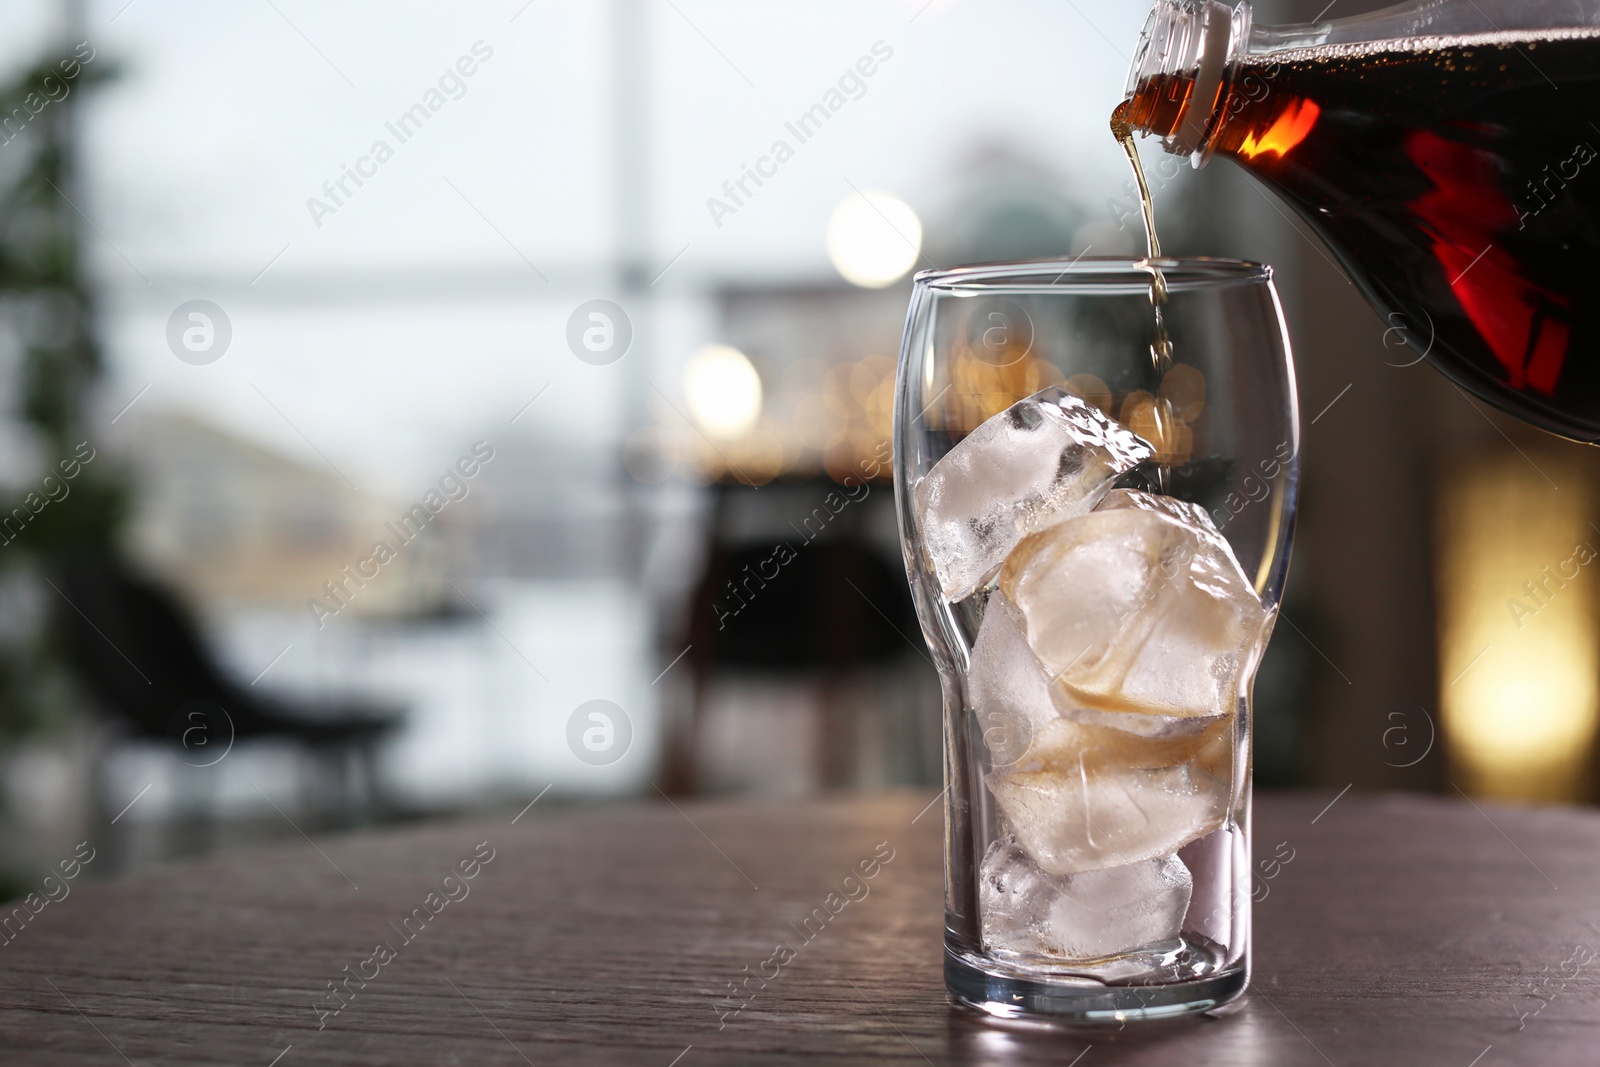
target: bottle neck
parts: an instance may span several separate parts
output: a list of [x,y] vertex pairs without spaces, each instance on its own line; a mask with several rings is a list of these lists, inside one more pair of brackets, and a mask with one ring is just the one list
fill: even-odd
[[1482,36],[1490,26],[1496,33],[1593,32],[1600,30],[1600,0],[1430,0],[1400,4],[1363,15],[1299,25],[1255,26],[1249,0],[1238,0],[1233,6],[1223,0],[1155,0],[1134,55],[1124,104],[1117,116],[1134,131],[1158,136],[1167,152],[1188,156],[1197,169],[1209,159],[1221,129],[1228,88],[1246,57],[1291,50],[1428,37]]
[[1217,0],[1158,0],[1147,20],[1132,62],[1123,119],[1133,130],[1158,136],[1167,152],[1189,156],[1195,168],[1209,160],[1219,128],[1225,86],[1251,43],[1253,15],[1248,0],[1239,0],[1236,7]]

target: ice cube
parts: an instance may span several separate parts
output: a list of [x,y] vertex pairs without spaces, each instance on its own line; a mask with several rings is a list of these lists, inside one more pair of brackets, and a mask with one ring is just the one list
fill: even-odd
[[1177,939],[1192,892],[1192,875],[1176,856],[1160,857],[1134,864],[1070,875],[1050,875],[1039,868],[1013,838],[1002,838],[991,845],[981,864],[979,909],[984,947],[995,955],[1025,957],[1050,956],[1076,960],[1104,959]]
[[991,952],[1036,955],[1051,951],[1044,939],[1049,910],[1058,892],[1054,878],[1042,871],[1011,838],[1001,838],[991,844],[980,864],[978,905],[984,946]]
[[1036,769],[1047,762],[1070,762],[1084,755],[1096,766],[1142,768],[1171,766],[1192,758],[1227,728],[1227,716],[1187,717],[1144,714],[1140,708],[1112,704],[1102,707],[1086,705],[1063,686],[1053,684],[1028,645],[1021,612],[998,590],[990,595],[974,646],[968,676],[969,703],[996,768]]
[[1116,479],[1154,454],[1151,446],[1072,393],[1053,386],[1015,404],[981,424],[947,454],[916,485],[913,493],[928,560],[948,601],[959,601],[987,582],[1021,538],[1094,507]]
[[1172,497],[1134,490],[1121,489],[1109,491],[1096,508],[1102,511],[1129,509],[1143,511],[1166,516],[1193,530],[1214,545],[1228,551],[1226,540],[1216,528],[1208,513],[1198,505]]
[[1232,714],[1269,633],[1269,617],[1226,544],[1201,510],[1145,494],[1119,490],[1111,494],[1107,505],[1027,537],[1008,557],[1001,575],[1001,589],[1022,612],[1030,647],[1071,703],[1087,707],[1177,717],[1221,718]]
[[1035,736],[1056,721],[1057,714],[1049,678],[1028,646],[1020,611],[999,591],[990,595],[973,649],[968,677],[969,704],[978,721],[994,766],[1012,765],[1029,751]]
[[1211,589],[1220,597],[1256,596],[1253,586],[1234,555],[1231,547],[1204,509],[1195,504],[1169,497],[1131,490],[1112,490],[1099,504],[1097,510],[1106,511],[1132,509],[1164,515],[1187,527],[1200,539],[1202,547],[1191,560],[1191,576],[1197,582]]
[[1073,761],[1049,762],[1035,769],[1006,773],[994,771],[986,778],[1019,843],[1040,867],[1051,874],[1069,874],[1121,866],[1175,853],[1179,848],[1221,827],[1231,802],[1231,736],[1225,732],[1212,739],[1189,761],[1161,767],[1127,767],[1086,754]]
[[1070,959],[1100,959],[1173,942],[1178,939],[1193,890],[1192,874],[1175,854],[1130,865],[1087,872],[1064,877],[1062,890],[1049,909],[1047,925],[1049,943]]
[[1148,620],[1160,594],[1163,576],[1181,574],[1193,545],[1181,527],[1141,512],[1118,510],[1080,516],[1023,540],[1007,559],[1001,574],[1001,590],[1022,612],[1030,646],[1053,677],[1094,672]]
[[[1103,511],[1131,510],[1164,515],[1182,524],[1197,538],[1184,581],[1170,583],[1160,611],[1143,645],[1114,689],[1120,702],[1137,706],[1183,709],[1182,714],[1197,714],[1203,706],[1220,715],[1231,714],[1255,673],[1276,617],[1267,612],[1228,544],[1204,510],[1190,503],[1136,491],[1116,490],[1100,505]],[[1189,670],[1172,670],[1174,663],[1188,664]]]
[[1074,765],[1080,762],[1093,771],[1140,770],[1172,767],[1211,753],[1213,748],[1231,735],[1232,720],[1226,717],[1184,718],[1143,714],[1137,711],[1075,707],[1064,711],[1058,719],[1034,726],[1030,745],[1006,769],[1029,771]]

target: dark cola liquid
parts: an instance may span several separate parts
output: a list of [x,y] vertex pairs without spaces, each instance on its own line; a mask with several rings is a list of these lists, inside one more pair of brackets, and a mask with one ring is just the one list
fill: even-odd
[[1600,440],[1600,35],[1515,39],[1511,35],[1307,50],[1246,63],[1224,98],[1217,151],[1238,161],[1288,199],[1320,232],[1359,287],[1386,319],[1388,344],[1403,340],[1467,390],[1539,426],[1584,441]]

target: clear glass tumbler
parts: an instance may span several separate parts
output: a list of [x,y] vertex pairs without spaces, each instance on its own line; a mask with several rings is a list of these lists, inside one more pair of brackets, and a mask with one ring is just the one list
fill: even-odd
[[1249,979],[1251,698],[1254,675],[1276,618],[1294,522],[1299,443],[1293,358],[1269,267],[1230,260],[1085,260],[975,266],[918,274],[899,366],[895,422],[896,496],[904,555],[921,625],[942,677],[945,728],[946,982],[956,1000],[999,1017],[1050,1016],[1084,1022],[1166,1017],[1211,1010],[1241,995]]

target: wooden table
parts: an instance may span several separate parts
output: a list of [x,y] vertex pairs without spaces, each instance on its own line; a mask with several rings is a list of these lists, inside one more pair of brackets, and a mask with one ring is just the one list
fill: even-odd
[[[1417,798],[1344,796],[1261,797],[1256,814],[1258,857],[1293,854],[1259,890],[1254,992],[1229,1017],[1091,1031],[999,1028],[948,1006],[941,979],[940,813],[926,793],[781,804],[654,804],[548,814],[535,807],[518,821],[439,826],[297,844],[73,888],[0,949],[0,1061],[7,1065],[227,1064],[290,1067],[313,1064],[605,1064],[649,1067],[813,1063],[935,1064],[1414,1065],[1597,1064],[1600,1053],[1600,814],[1565,810],[1519,810]],[[845,900],[845,875],[871,857],[893,855],[808,941],[796,927],[814,909]],[[727,985],[759,971],[784,941],[794,957],[734,1014]],[[469,881],[444,877],[483,841],[494,855]],[[319,1000],[338,979],[348,980],[348,1000]]]

